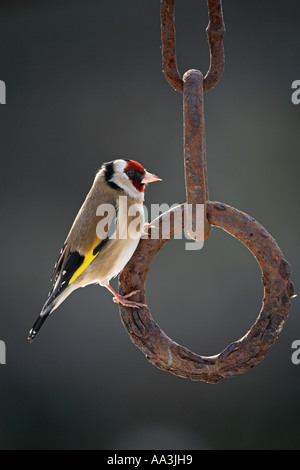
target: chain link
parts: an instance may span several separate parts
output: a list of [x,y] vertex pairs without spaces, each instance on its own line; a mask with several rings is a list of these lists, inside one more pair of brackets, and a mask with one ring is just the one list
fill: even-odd
[[[215,87],[221,78],[224,70],[225,62],[225,56],[223,42],[223,38],[225,30],[221,0],[207,0],[209,23],[206,30],[210,52],[210,67],[204,79],[203,86],[205,92]],[[174,14],[175,0],[161,0],[161,27],[162,49],[162,55],[163,69],[166,77],[171,86],[177,91],[183,93],[183,80],[178,70],[177,64],[176,51],[175,12]]]

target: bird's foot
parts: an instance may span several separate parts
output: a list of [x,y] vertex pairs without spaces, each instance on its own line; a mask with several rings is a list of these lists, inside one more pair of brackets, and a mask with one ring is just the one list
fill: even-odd
[[119,303],[127,307],[138,308],[145,307],[148,305],[139,302],[128,300],[128,298],[141,291],[137,290],[135,291],[133,291],[128,294],[124,296],[123,296],[119,294],[115,293],[115,297],[114,295],[113,300],[115,303]]
[[143,232],[142,233],[141,238],[146,239],[152,238],[157,239],[159,238],[159,232],[158,228],[150,223],[145,223],[143,228]]

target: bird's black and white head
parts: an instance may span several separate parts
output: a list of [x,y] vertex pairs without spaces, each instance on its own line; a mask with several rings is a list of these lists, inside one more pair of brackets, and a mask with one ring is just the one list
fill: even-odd
[[138,200],[144,200],[144,195],[145,185],[152,182],[161,181],[160,178],[146,171],[142,165],[137,162],[132,160],[119,159],[110,162],[104,163],[101,170],[106,183],[112,188],[116,190],[123,190],[131,197]]

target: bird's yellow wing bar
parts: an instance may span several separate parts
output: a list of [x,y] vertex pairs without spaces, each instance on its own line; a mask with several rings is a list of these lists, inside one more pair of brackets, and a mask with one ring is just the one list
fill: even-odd
[[[114,236],[117,224],[117,216],[118,212],[117,207],[115,213],[111,215],[111,220],[109,220],[109,229],[100,234],[97,234],[92,245],[86,254],[81,254],[78,250],[70,251],[65,259],[64,263],[59,265],[60,269],[59,273],[61,285],[65,287],[72,284],[86,269],[93,261],[104,247]],[[68,240],[64,247],[67,248]]]
[[96,257],[98,254],[97,252],[96,255],[93,254],[93,250],[91,250],[84,258],[83,262],[81,265],[75,272],[71,278],[69,282],[69,285],[71,285],[83,272],[91,263]]
[[93,248],[84,256],[82,264],[79,266],[72,276],[70,280],[68,285],[71,285],[85,270],[92,262],[98,255],[101,250],[104,246],[109,240],[108,236],[107,238],[106,238],[99,243],[99,239],[98,238],[97,243],[94,248]]

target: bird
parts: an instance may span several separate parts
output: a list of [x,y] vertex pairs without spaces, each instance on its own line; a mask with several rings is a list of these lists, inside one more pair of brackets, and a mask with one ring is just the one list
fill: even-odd
[[52,287],[40,314],[29,333],[28,340],[32,343],[44,323],[51,313],[58,308],[67,297],[76,289],[92,284],[99,284],[110,290],[113,295],[113,301],[128,307],[139,308],[145,305],[128,299],[139,291],[134,291],[124,296],[117,293],[110,285],[110,280],[118,275],[128,262],[136,249],[144,229],[144,211],[143,207],[145,188],[149,183],[163,180],[155,175],[146,171],[142,165],[134,160],[122,159],[117,159],[112,161],[104,163],[96,174],[91,188],[73,223],[54,267],[52,278]]

